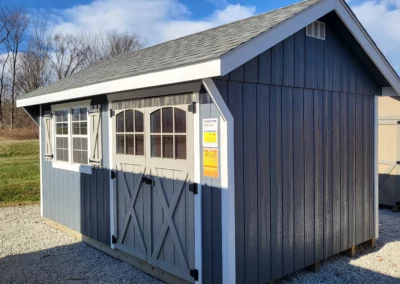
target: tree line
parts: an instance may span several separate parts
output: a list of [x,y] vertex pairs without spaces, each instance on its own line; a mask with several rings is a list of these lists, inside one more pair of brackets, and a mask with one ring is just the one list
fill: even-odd
[[88,31],[72,33],[54,32],[55,24],[46,19],[42,14],[32,15],[20,8],[11,8],[4,6],[0,6],[0,128],[8,127],[12,128],[25,127],[32,122],[24,111],[16,108],[16,100],[20,95],[34,91],[51,83],[69,76],[91,65],[103,60],[142,49],[146,44],[146,39],[138,34],[114,30]]

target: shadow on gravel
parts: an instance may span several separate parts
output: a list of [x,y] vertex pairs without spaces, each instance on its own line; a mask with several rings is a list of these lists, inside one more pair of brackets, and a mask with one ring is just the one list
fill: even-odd
[[101,252],[82,243],[77,243],[69,245],[61,246],[39,251],[23,254],[7,256],[0,259],[0,283],[160,283],[160,281],[129,265],[119,261]]
[[[285,277],[276,282],[277,283],[344,283],[359,284],[371,283],[400,284],[400,278],[389,276],[382,273],[354,265],[350,261],[358,260],[369,255],[380,251],[388,244],[395,242],[400,242],[400,213],[394,213],[390,210],[386,208],[379,209],[380,219],[380,235],[376,242],[376,247],[373,249],[362,246],[358,246],[356,252],[356,256],[352,258],[347,257],[341,254],[329,258],[321,263],[321,270],[317,273],[313,273],[307,270],[301,270]],[[387,261],[387,270],[390,270],[391,263]],[[400,269],[396,265],[393,269]],[[381,256],[386,257],[383,253]],[[399,260],[400,258],[400,250],[399,252]],[[374,261],[373,259],[368,261]]]

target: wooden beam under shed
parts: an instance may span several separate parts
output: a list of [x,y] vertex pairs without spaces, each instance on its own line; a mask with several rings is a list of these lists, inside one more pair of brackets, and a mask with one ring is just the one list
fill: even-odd
[[312,272],[316,273],[320,272],[320,262],[317,262],[307,267],[306,269]]
[[352,247],[344,251],[343,254],[349,257],[354,257],[356,253],[356,246],[352,246]]

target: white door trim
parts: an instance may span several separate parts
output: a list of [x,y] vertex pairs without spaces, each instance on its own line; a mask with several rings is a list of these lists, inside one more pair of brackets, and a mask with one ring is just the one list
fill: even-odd
[[39,115],[40,113],[39,122],[39,145],[40,165],[40,213],[42,218],[44,215],[43,208],[44,204],[43,195],[43,169],[42,146],[42,140],[43,142],[42,135],[42,105],[40,105],[40,110]]
[[[202,276],[202,236],[202,199],[201,176],[201,165],[200,137],[201,133],[200,124],[200,115],[199,111],[196,111],[193,116],[193,139],[194,143],[193,147],[194,153],[194,181],[198,186],[198,194],[194,195],[194,200],[195,238],[195,267],[199,272],[199,277],[197,283],[203,283]],[[193,94],[194,102],[199,103],[199,93],[197,92]]]
[[[111,177],[114,166],[113,155],[113,119],[110,114],[108,116],[108,131],[109,147],[108,151],[109,157],[109,164],[110,196],[110,245],[112,249],[115,249],[115,246],[112,241],[112,236],[115,235],[114,221],[115,219],[114,197],[114,181]],[[108,112],[110,113],[111,107],[111,100],[108,100]]]
[[221,122],[221,192],[221,219],[222,241],[222,271],[223,283],[232,284],[236,284],[236,257],[235,234],[235,204],[234,181],[234,119],[212,79],[208,78],[203,80],[203,84],[220,113],[223,119]]

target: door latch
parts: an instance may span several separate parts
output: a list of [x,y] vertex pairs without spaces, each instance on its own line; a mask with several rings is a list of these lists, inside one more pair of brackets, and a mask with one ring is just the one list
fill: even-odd
[[152,186],[154,186],[154,180],[153,178],[144,176],[142,179],[142,182],[145,184]]

